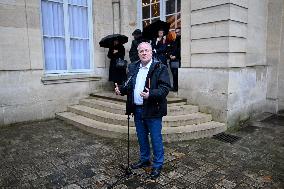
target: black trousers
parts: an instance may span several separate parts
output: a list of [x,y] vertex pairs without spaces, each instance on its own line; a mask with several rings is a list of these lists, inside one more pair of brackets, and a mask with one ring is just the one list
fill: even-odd
[[173,91],[178,91],[178,68],[171,68],[171,70],[173,77]]

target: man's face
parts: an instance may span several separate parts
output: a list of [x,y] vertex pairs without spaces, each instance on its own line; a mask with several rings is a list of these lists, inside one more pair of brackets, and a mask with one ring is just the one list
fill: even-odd
[[141,61],[144,66],[148,64],[152,58],[152,49],[150,44],[148,43],[141,43],[139,46],[138,50],[138,54]]

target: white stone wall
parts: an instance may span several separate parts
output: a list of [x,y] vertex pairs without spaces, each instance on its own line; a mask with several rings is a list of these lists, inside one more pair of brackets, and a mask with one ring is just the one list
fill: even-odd
[[[187,31],[182,31],[184,38],[189,39],[190,43],[182,42],[182,56],[190,52],[190,57],[184,56],[182,60],[182,67],[179,71],[179,95],[189,98],[189,102],[200,106],[200,110],[205,112],[212,113],[214,120],[226,122],[230,126],[237,124],[255,114],[265,110],[267,85],[266,46],[266,37],[267,1],[241,0],[218,0],[214,1],[206,0],[192,0],[188,3],[182,2],[182,25],[186,22],[191,23]],[[183,18],[186,9],[191,11]],[[189,45],[189,50],[183,46]]]
[[[70,79],[59,80],[58,84],[53,84],[49,81],[45,81],[48,85],[43,84],[42,80],[45,76],[43,67],[42,39],[40,21],[40,0],[30,0],[26,1],[20,0],[10,1],[4,0],[0,0],[0,94],[0,125],[24,121],[29,121],[50,118],[54,117],[56,112],[65,111],[68,105],[78,103],[79,99],[88,96],[89,93],[101,90],[105,86],[107,77],[105,50],[98,47],[98,40],[107,33],[112,32],[112,24],[111,1],[93,0],[94,40],[94,73],[86,75],[85,80],[82,75],[78,76],[68,76]],[[98,76],[102,76],[102,80],[98,80]],[[54,82],[56,82],[56,77],[54,77]]]
[[247,120],[256,114],[266,111],[266,102],[267,80],[267,70],[266,66],[259,66],[255,67],[251,67],[232,69],[229,72],[228,95],[227,110],[227,125],[232,126],[237,123]]
[[283,90],[284,83],[283,78],[284,71],[283,54],[283,50],[284,46],[283,43],[284,31],[283,33],[284,23],[283,17],[284,9],[284,2],[281,0],[270,0],[268,4],[268,8],[267,31],[267,52],[266,50],[267,58],[267,63],[269,67],[268,70],[268,80],[267,103],[267,110],[276,113],[280,110],[284,109],[283,97],[284,89]]
[[[179,95],[188,99],[189,103],[198,104],[202,112],[212,113],[214,120],[226,122],[230,126],[248,118],[257,113],[264,111],[275,112],[284,108],[284,57],[283,0],[190,0],[186,1],[182,0],[181,12],[182,30],[182,67],[179,71]],[[42,42],[40,20],[40,0],[0,0],[0,125],[23,121],[37,120],[54,117],[55,112],[64,111],[68,105],[76,103],[91,92],[105,88],[107,84],[109,60],[106,55],[108,49],[99,47],[99,42],[102,37],[118,31],[129,37],[129,42],[125,44],[127,60],[132,38],[131,33],[137,27],[136,14],[137,0],[93,0],[94,64],[94,73],[88,76],[86,80],[82,79],[74,80],[57,84],[45,80],[46,86],[42,81],[45,77],[43,66]],[[101,81],[96,81],[96,76],[102,76]],[[118,3],[120,9],[115,8],[113,3]],[[120,18],[113,18],[115,9],[115,15],[120,15]]]
[[278,110],[281,111],[283,111],[284,109],[284,2],[282,5],[282,26],[281,41],[280,54],[279,71],[279,78],[278,83],[279,88],[278,92],[279,104]]
[[[54,117],[55,113],[66,110],[67,105],[78,103],[78,100],[89,95],[89,93],[112,87],[108,82],[108,74],[109,60],[107,56],[108,49],[99,47],[99,41],[105,36],[119,31],[129,37],[129,42],[125,44],[126,50],[126,58],[128,58],[128,53],[131,43],[132,38],[131,33],[136,27],[136,0],[118,0],[93,0],[93,12],[94,60],[93,64],[94,68],[94,72],[90,74],[79,75],[58,77],[47,77],[44,73],[41,30],[40,21],[40,0],[0,0],[0,99],[0,125],[24,121],[29,121],[50,118]],[[113,18],[114,13],[121,16],[120,18]],[[118,3],[118,9],[114,7],[114,2]],[[51,84],[55,82],[59,84]]]
[[179,68],[179,94],[187,99],[190,104],[198,105],[201,112],[203,112],[212,114],[214,120],[223,121],[221,122],[226,122],[227,118],[227,110],[228,92],[229,74],[228,70],[224,69],[196,68],[192,69],[184,68]]
[[[124,44],[126,50],[126,54],[125,58],[129,61],[128,53],[131,46],[132,38],[132,33],[136,28],[137,23],[136,22],[136,0],[110,0],[106,1],[102,0],[93,0],[93,7],[94,13],[93,11],[94,23],[94,32],[95,62],[97,67],[104,68],[108,69],[110,61],[107,56],[108,49],[99,47],[99,43],[100,39],[101,39],[107,35],[115,33],[120,33],[128,37],[128,43]],[[113,5],[116,11],[118,5],[120,13],[116,13],[116,15],[120,15],[120,19],[117,18],[113,19]],[[105,77],[108,78],[108,73],[107,71]],[[116,24],[113,25],[114,21]],[[119,19],[119,24],[117,24]],[[114,1],[114,6],[113,4]]]

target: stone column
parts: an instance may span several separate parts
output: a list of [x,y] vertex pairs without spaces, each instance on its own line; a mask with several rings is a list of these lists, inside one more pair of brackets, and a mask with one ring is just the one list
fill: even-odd
[[[268,6],[268,12],[267,35],[267,61],[269,69],[268,70],[268,80],[267,103],[267,107],[269,112],[277,113],[278,109],[279,101],[281,98],[280,90],[281,92],[281,86],[280,84],[284,85],[282,80],[282,84],[280,78],[282,72],[282,76],[284,72],[283,65],[283,51],[281,54],[281,49],[283,50],[283,0],[270,0]],[[282,95],[284,92],[284,90],[282,86]],[[283,99],[282,101],[282,110],[283,108]],[[278,39],[282,39],[282,45],[281,40]],[[282,35],[281,33],[282,30]],[[281,56],[282,53],[282,57]],[[281,59],[282,58],[282,62]]]
[[[256,111],[264,106],[265,100],[266,82],[265,52],[266,30],[265,25],[267,1],[243,0],[225,0],[219,1],[201,0],[192,0],[188,3],[183,1],[182,8],[182,13],[186,13],[186,8],[191,15],[182,14],[182,23],[188,31],[183,31],[182,54],[182,63],[183,67],[179,71],[179,94],[187,98],[189,102],[194,104],[199,105],[201,111],[212,114],[214,120],[225,122],[230,126],[248,118],[252,112]],[[190,54],[189,61],[185,54]],[[187,26],[188,22],[190,26]]]
[[125,49],[126,51],[125,56],[126,54],[125,59],[129,61],[130,63],[129,56],[129,50],[131,46],[131,43],[133,38],[131,34],[136,29],[137,21],[136,22],[137,15],[137,11],[136,9],[137,5],[137,1],[135,0],[120,0],[120,4],[121,20],[121,34],[128,36],[128,43],[124,44]]
[[278,107],[278,111],[283,111],[284,109],[284,4],[282,0],[282,21],[281,23],[282,27],[281,40],[280,55],[279,76],[278,87],[279,85],[278,96],[279,102]]
[[112,0],[112,4],[113,16],[113,33],[120,33],[121,31],[121,19],[120,4],[120,0]]
[[182,50],[181,57],[182,62],[181,66],[182,68],[189,67],[190,67],[190,57],[191,53],[190,50],[190,46],[189,42],[191,41],[191,24],[190,20],[191,12],[187,10],[190,10],[190,7],[191,1],[181,1],[181,27],[182,25],[181,34],[181,46]]

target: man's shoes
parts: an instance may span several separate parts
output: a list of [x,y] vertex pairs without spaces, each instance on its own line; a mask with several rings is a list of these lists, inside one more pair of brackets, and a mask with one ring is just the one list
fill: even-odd
[[160,175],[162,168],[152,168],[151,175],[150,173],[150,178],[153,180],[157,179]]
[[151,162],[149,161],[143,162],[139,161],[139,162],[131,164],[130,167],[133,169],[137,169],[151,166]]

